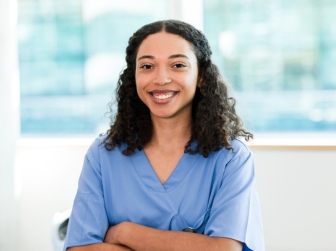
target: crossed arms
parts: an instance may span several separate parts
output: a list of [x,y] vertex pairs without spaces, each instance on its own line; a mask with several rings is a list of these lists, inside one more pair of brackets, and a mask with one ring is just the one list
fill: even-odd
[[69,251],[143,251],[188,251],[190,250],[215,251],[219,250],[224,251],[242,251],[242,243],[232,239],[217,237],[212,237],[195,233],[159,230],[152,228],[129,222],[124,222],[109,228],[106,234],[104,242],[90,245],[73,247],[66,249]]

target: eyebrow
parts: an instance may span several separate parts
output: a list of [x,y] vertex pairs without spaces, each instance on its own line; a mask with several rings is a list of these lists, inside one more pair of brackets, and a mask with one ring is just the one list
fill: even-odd
[[[174,54],[170,56],[169,55],[168,59],[179,58],[180,58],[180,57],[189,59],[186,55],[182,54]],[[139,56],[138,61],[142,59],[147,59],[145,58],[150,59],[155,59],[155,57],[150,55],[145,55],[140,57]]]

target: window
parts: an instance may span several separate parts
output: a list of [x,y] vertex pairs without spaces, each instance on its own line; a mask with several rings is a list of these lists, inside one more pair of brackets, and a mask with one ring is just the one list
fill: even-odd
[[105,115],[108,110],[107,105],[112,98],[119,74],[125,64],[124,55],[128,39],[138,28],[147,23],[160,19],[166,18],[167,1],[135,1],[127,0],[121,1],[89,0],[19,0],[19,55],[21,86],[21,132],[25,135],[46,135],[67,134],[76,135],[101,133],[107,131],[109,120]]
[[[335,69],[336,55],[336,31],[331,24],[336,22],[336,1],[302,0],[289,1],[285,0],[272,1],[260,0],[208,0],[203,2],[203,15],[198,18],[204,22],[204,31],[210,42],[213,52],[213,59],[235,91],[234,95],[238,100],[238,109],[248,128],[255,132],[325,132],[336,131],[336,73]],[[141,26],[152,21],[174,17],[180,12],[196,13],[193,7],[203,1],[172,1],[167,0],[153,1],[65,0],[19,0],[19,55],[21,86],[21,131],[23,135],[47,135],[68,134],[80,136],[84,134],[96,135],[107,130],[109,121],[106,114],[109,102],[113,97],[119,73],[125,65],[124,58],[128,38]],[[179,7],[183,10],[169,11],[172,7]]]
[[336,131],[336,73],[335,69],[336,57],[336,31],[331,24],[336,22],[336,2],[312,0],[308,1],[297,0],[293,1],[282,0],[276,1],[256,0],[206,0],[204,4],[204,30],[208,37],[213,50],[213,58],[228,81],[233,85],[241,113],[247,125],[256,132],[317,131]]

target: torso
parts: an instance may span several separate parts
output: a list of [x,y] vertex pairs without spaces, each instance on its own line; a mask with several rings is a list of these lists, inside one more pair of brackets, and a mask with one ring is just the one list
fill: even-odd
[[[81,189],[76,200],[78,209],[84,213],[87,209],[100,227],[105,220],[109,226],[118,224],[125,221],[132,222],[158,229],[180,231],[186,228],[192,228],[198,233],[216,236],[225,236],[232,227],[240,233],[246,228],[249,211],[256,212],[260,211],[250,199],[257,198],[253,183],[253,165],[249,150],[244,144],[237,140],[231,142],[235,152],[224,148],[212,153],[206,158],[199,154],[184,153],[180,160],[177,153],[181,154],[181,151],[175,151],[176,155],[153,155],[147,151],[162,179],[163,175],[156,166],[167,163],[173,163],[168,157],[173,158],[177,165],[173,164],[170,167],[170,174],[164,183],[160,181],[143,150],[136,149],[133,155],[126,156],[121,153],[128,146],[124,144],[117,146],[111,151],[107,151],[101,143],[102,138],[96,141],[90,148],[87,154],[81,177]],[[91,207],[83,210],[86,203]],[[238,195],[235,191],[234,187],[238,187]],[[92,188],[96,189],[99,193],[95,193]],[[191,148],[196,146],[194,141]],[[101,193],[103,197],[96,196]],[[94,196],[89,196],[92,191]],[[245,189],[240,188],[243,184]],[[254,228],[253,223],[250,227]]]
[[82,237],[76,233],[89,233],[90,239],[93,230],[103,239],[108,226],[116,225],[122,222],[132,222],[157,229],[176,231],[181,231],[186,228],[192,228],[198,233],[213,236],[222,236],[250,242],[253,250],[262,250],[262,227],[259,214],[260,210],[254,182],[253,158],[249,150],[242,142],[235,140],[231,142],[234,151],[223,149],[212,153],[206,158],[199,154],[186,153],[179,159],[178,154],[182,153],[176,148],[175,155],[151,155],[149,150],[149,156],[161,178],[164,177],[157,167],[169,163],[173,163],[172,159],[179,164],[171,164],[170,169],[171,173],[163,184],[158,178],[144,151],[137,149],[131,156],[126,156],[121,153],[128,146],[124,144],[117,146],[111,151],[107,151],[102,143],[103,137],[100,137],[90,148],[86,156],[79,184],[79,188],[72,211],[80,217],[74,217],[69,229],[73,236]]
[[[212,153],[206,158],[199,154],[184,153],[180,150],[173,151],[168,155],[153,154],[151,150],[155,153],[155,149],[149,149],[145,151],[137,150],[130,156],[123,155],[122,151],[127,145],[123,145],[107,152],[103,145],[99,146],[99,153],[89,154],[89,162],[98,164],[101,174],[105,208],[109,221],[109,225],[115,225],[125,221],[129,221],[159,229],[180,231],[189,227],[196,229],[198,233],[203,233],[208,221],[209,214],[213,206],[215,197],[222,185],[226,165],[234,156],[244,154],[246,148],[242,145],[238,147],[237,142],[232,146],[236,148],[234,153],[225,149]],[[232,175],[227,172],[228,177]]]

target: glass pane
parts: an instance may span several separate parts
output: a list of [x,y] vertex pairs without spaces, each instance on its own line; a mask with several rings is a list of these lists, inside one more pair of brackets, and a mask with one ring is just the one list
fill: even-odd
[[120,1],[92,0],[19,0],[19,22],[18,27],[20,72],[21,84],[21,131],[23,135],[48,134],[69,134],[73,135],[94,134],[105,132],[108,127],[109,119],[104,115],[108,110],[107,105],[114,93],[119,73],[125,65],[124,56],[129,37],[144,24],[160,19],[166,18],[166,11],[168,7],[168,0],[154,1],[149,0],[135,1],[128,0]]
[[246,126],[256,132],[299,131],[336,131],[336,30],[332,24],[336,23],[336,1],[327,0],[208,0],[204,2],[204,22],[205,32],[209,39],[213,50],[213,58],[223,74],[236,92],[240,113],[245,120]]

